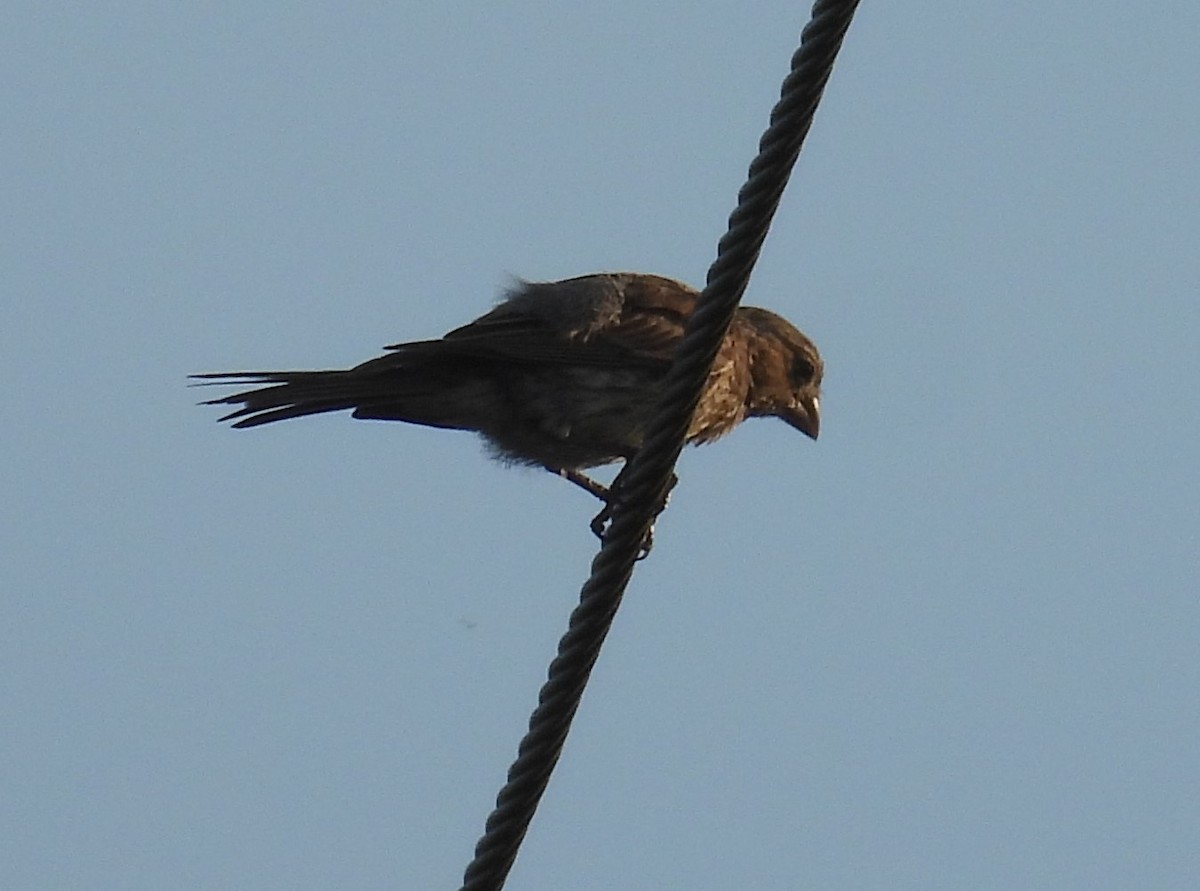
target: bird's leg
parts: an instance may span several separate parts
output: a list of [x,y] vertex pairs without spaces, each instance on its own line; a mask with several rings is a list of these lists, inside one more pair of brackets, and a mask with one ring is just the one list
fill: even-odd
[[609,499],[609,488],[597,482],[581,472],[573,469],[555,467],[548,465],[544,465],[548,471],[576,485],[595,497],[607,503]]
[[[590,528],[599,539],[604,540],[607,525],[611,517],[615,499],[619,498],[622,478],[628,465],[627,460],[625,465],[609,487],[604,486],[578,470],[545,465],[546,470],[570,482],[604,502],[604,507],[591,521]],[[655,517],[665,509],[671,491],[679,480],[676,474],[672,473],[662,498],[654,513]],[[638,559],[644,559],[650,552],[653,542],[653,522],[641,546]]]

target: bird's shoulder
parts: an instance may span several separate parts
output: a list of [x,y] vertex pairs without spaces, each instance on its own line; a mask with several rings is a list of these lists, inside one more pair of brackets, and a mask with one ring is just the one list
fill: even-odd
[[500,304],[480,318],[445,335],[440,343],[457,352],[529,361],[566,362],[602,364],[670,362],[699,292],[684,283],[661,276],[638,273],[603,273],[556,281],[544,282],[516,281]]
[[693,288],[679,281],[656,275],[638,274],[626,274],[621,283],[623,297],[619,318],[605,336],[636,355],[660,361],[668,362],[672,360],[688,319],[694,310],[698,292]]

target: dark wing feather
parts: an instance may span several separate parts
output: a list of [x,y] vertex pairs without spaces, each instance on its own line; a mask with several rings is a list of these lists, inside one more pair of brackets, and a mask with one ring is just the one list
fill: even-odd
[[670,363],[698,293],[680,282],[653,275],[619,273],[589,276],[552,283],[522,283],[511,292],[507,300],[477,320],[448,333],[441,340],[395,344],[386,348],[415,359],[428,355],[535,363],[609,366],[660,365]]
[[606,333],[606,338],[634,356],[665,363],[672,362],[678,344],[682,338],[685,324],[693,311],[698,292],[683,283],[658,275],[630,275],[625,287],[621,314],[616,325]]

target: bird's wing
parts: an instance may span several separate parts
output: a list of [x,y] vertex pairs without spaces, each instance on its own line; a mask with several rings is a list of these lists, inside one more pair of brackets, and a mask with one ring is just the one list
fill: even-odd
[[621,315],[616,325],[602,335],[630,353],[644,359],[669,363],[683,335],[684,327],[694,308],[698,293],[690,287],[674,280],[652,275],[638,275],[629,279],[624,288],[624,298]]
[[546,284],[525,285],[492,311],[436,341],[392,345],[387,348],[416,359],[422,355],[516,361],[528,363],[563,363],[579,365],[664,365],[670,362],[695,303],[696,291],[681,283],[657,276],[637,274],[617,274],[592,276]]

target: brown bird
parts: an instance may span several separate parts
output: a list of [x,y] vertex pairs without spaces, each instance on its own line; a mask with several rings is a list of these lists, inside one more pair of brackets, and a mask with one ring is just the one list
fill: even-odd
[[[353,418],[391,420],[480,433],[495,456],[507,462],[543,466],[606,499],[606,489],[582,474],[583,469],[629,458],[640,448],[664,378],[699,292],[685,284],[655,275],[613,272],[545,283],[517,282],[492,311],[439,339],[391,345],[388,353],[347,370],[248,372],[194,375],[210,383],[265,385],[203,403],[241,407],[223,417],[239,429],[316,413],[351,409]],[[748,417],[776,416],[815,440],[819,430],[819,395],[824,365],[813,343],[785,319],[765,309],[740,306],[720,348],[687,433],[687,443],[705,443],[722,436]]]

